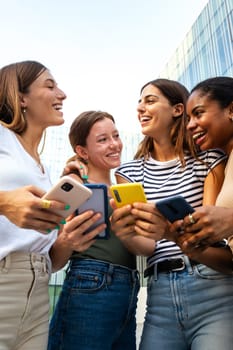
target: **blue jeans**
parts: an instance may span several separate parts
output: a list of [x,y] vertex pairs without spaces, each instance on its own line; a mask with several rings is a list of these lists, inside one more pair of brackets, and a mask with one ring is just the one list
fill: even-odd
[[187,267],[183,271],[166,273],[162,272],[149,277],[148,282],[148,287],[147,308],[141,341],[140,350],[233,350],[233,275],[226,275],[217,272],[201,264],[194,266],[187,263]]
[[137,296],[139,289],[139,279],[138,272],[124,267],[96,260],[84,259],[82,260],[74,259],[70,265],[68,273],[50,325],[49,341],[48,350],[136,350],[136,316]]

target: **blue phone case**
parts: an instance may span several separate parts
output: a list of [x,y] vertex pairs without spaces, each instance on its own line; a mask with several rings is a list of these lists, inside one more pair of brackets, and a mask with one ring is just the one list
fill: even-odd
[[190,204],[186,201],[184,197],[178,195],[176,196],[170,197],[160,200],[159,199],[156,203],[156,208],[171,222],[182,219],[189,214],[194,212],[194,210]]
[[86,234],[102,223],[104,223],[107,225],[104,231],[99,234],[96,238],[101,239],[107,239],[109,238],[110,226],[108,208],[108,195],[107,186],[104,184],[85,184],[85,186],[89,188],[92,192],[92,194],[90,198],[76,210],[76,215],[90,209],[94,211],[95,212],[100,212],[102,213],[102,217],[93,225],[85,232]]

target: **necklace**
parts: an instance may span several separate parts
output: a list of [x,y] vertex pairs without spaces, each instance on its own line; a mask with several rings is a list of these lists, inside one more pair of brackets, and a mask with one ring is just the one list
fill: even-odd
[[37,151],[35,152],[34,153],[32,148],[27,141],[23,139],[21,135],[16,134],[18,139],[25,150],[33,159],[36,163],[37,167],[39,168],[42,173],[44,173],[44,168],[42,164],[40,159],[40,155]]
[[44,168],[40,160],[39,159],[39,163],[36,159],[32,158],[35,160],[38,167],[41,171],[43,174],[44,172]]

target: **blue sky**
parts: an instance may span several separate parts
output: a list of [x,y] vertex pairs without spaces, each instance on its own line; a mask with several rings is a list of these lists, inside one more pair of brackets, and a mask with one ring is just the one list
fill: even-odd
[[119,129],[137,129],[136,108],[141,86],[148,81],[155,78],[189,30],[197,17],[206,4],[207,0],[68,0],[10,0],[2,1],[0,27],[1,43],[0,66],[20,60],[31,59],[41,61],[49,68],[60,86],[66,93],[68,97],[65,103],[64,114],[67,125],[82,111],[92,109],[98,109],[107,111],[115,117]]

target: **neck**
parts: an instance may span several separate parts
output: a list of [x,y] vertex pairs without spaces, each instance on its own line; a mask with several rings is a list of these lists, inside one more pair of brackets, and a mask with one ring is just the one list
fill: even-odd
[[172,160],[177,158],[177,156],[175,153],[174,146],[169,143],[159,143],[154,140],[154,145],[153,150],[151,153],[152,158],[162,162],[163,160],[164,162],[167,161]]
[[111,184],[111,175],[110,170],[105,171],[101,169],[92,169],[88,167],[88,182],[93,183],[103,183],[110,187]]
[[32,135],[27,135],[27,133],[23,133],[22,135],[16,134],[17,137],[19,141],[25,150],[36,162],[39,167],[40,167],[41,171],[43,171],[43,167],[41,163],[40,156],[40,155],[38,152],[38,147],[40,142],[40,138],[39,137],[37,138],[30,136]]
[[225,147],[219,147],[222,148],[225,153],[229,156],[231,153],[233,149],[233,140],[232,140],[226,144]]

